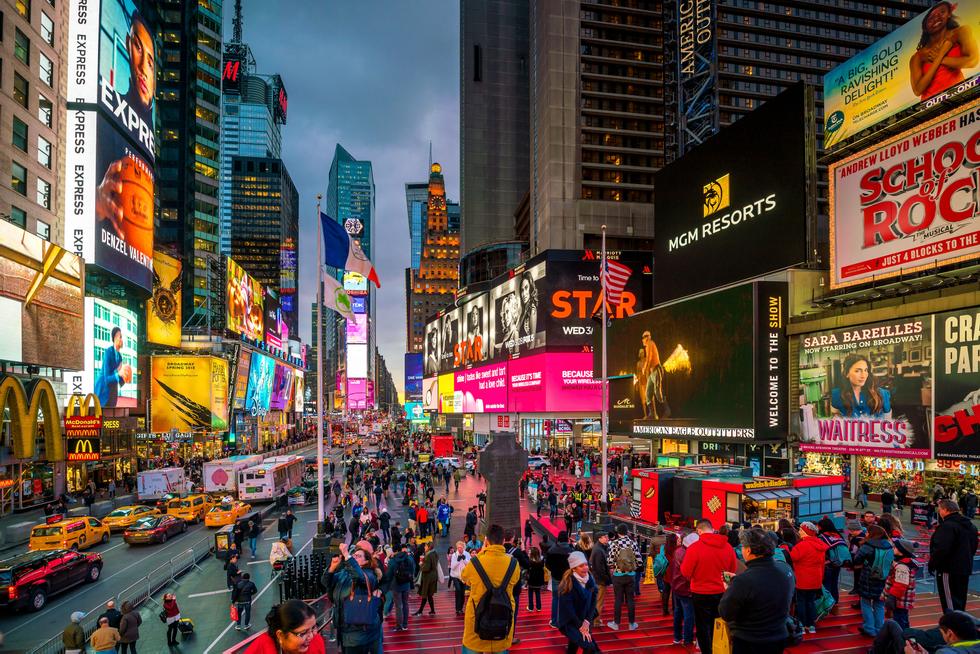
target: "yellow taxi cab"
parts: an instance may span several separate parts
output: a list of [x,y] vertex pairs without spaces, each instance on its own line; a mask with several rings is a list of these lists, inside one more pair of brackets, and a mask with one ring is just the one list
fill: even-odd
[[230,505],[224,504],[220,504],[213,506],[205,516],[205,525],[208,527],[219,527],[233,524],[248,514],[251,509],[251,505],[245,502],[234,500]]
[[159,510],[150,506],[140,505],[132,505],[117,508],[108,514],[103,520],[103,524],[108,527],[111,531],[122,531],[134,525],[138,520],[142,518],[160,514]]
[[195,494],[173,499],[167,503],[166,514],[180,518],[189,523],[196,523],[204,519],[206,514],[214,504],[214,500],[211,496],[203,494]]
[[85,549],[100,543],[107,543],[110,535],[110,529],[96,518],[85,516],[76,517],[36,526],[32,529],[28,548],[33,551],[44,550],[60,550],[64,549],[77,550]]

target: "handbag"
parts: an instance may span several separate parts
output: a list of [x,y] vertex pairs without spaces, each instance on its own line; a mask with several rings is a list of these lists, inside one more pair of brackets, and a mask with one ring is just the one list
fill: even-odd
[[794,616],[790,615],[786,619],[787,638],[786,645],[788,647],[792,647],[800,645],[803,642],[805,629],[801,621]]
[[439,583],[441,584],[445,582],[446,578],[441,562],[437,562],[437,571]]
[[237,607],[233,603],[230,607],[230,620],[237,623],[239,619],[239,615]]
[[713,627],[712,650],[712,654],[731,654],[732,650],[731,643],[731,637],[728,625],[726,621],[720,617],[715,619]]
[[158,615],[159,618],[161,622],[166,623],[167,618],[166,611],[162,610],[161,610]]
[[366,594],[359,594],[355,592],[353,581],[349,596],[344,599],[342,604],[343,618],[343,623],[350,626],[369,627],[373,626],[379,621],[380,607],[380,598],[373,596],[370,581],[362,568],[358,567],[364,577],[367,588]]

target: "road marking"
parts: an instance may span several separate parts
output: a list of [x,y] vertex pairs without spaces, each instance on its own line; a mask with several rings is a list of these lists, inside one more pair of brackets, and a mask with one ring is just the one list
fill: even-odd
[[266,560],[258,560],[256,561],[251,561],[246,563],[246,565],[266,564],[270,563]]
[[98,552],[100,555],[113,550],[126,544],[127,543],[123,542]]
[[223,594],[230,592],[230,589],[224,589],[222,590],[204,592],[192,594],[187,595],[187,598],[194,598],[204,596],[209,596]]
[[[204,654],[209,654],[214,648],[225,636],[233,627],[237,623],[230,622],[226,627],[203,653]],[[255,602],[255,601],[265,593],[279,577],[279,573],[277,571],[269,581],[259,592],[253,599],[253,607]],[[299,554],[311,544],[313,539],[312,538],[295,554]]]

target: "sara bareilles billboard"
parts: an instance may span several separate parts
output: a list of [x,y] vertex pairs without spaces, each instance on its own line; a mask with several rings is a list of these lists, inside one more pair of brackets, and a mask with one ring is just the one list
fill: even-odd
[[844,287],[977,258],[980,254],[980,202],[977,197],[980,182],[976,170],[980,163],[980,100],[969,104],[831,165],[830,223],[832,287]]

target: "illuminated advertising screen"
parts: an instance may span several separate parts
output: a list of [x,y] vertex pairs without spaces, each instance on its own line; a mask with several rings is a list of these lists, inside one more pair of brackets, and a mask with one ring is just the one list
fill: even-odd
[[800,449],[806,451],[906,458],[931,458],[929,414],[930,404],[929,389],[932,382],[932,317],[924,317],[871,324],[805,335],[799,339],[799,375],[802,392]]
[[544,347],[546,338],[546,321],[542,303],[546,287],[545,272],[547,263],[541,262],[527,268],[517,268],[513,276],[491,288],[489,301],[491,312],[489,327],[489,346],[492,350],[491,358],[516,358]]
[[289,331],[283,317],[283,312],[278,298],[271,292],[267,290],[264,299],[264,317],[263,324],[266,344],[270,347],[281,350],[285,350],[289,339]]
[[233,396],[233,405],[235,409],[243,409],[245,405],[245,401],[249,378],[249,371],[252,354],[250,350],[242,348],[240,352],[236,370],[236,378]]
[[352,314],[346,321],[346,336],[348,344],[363,343],[368,343],[368,318],[367,314]]
[[[30,233],[7,221],[0,220],[0,311],[5,325],[3,337],[0,341],[0,360],[11,362],[73,370],[83,369],[87,363],[89,349],[78,344],[91,342],[91,338],[84,341],[87,315],[83,294],[83,265],[81,259],[58,246]],[[47,267],[52,260],[57,262],[49,271]],[[92,392],[90,386],[77,392]]]
[[439,404],[439,412],[447,414],[452,413],[462,413],[462,395],[456,396],[454,382],[454,373],[448,373],[438,376]]
[[454,369],[461,335],[461,325],[460,321],[461,313],[457,307],[440,313],[439,324],[439,372],[446,372]]
[[358,344],[348,344],[347,349],[347,372],[348,378],[367,378],[368,366],[368,348],[367,344]]
[[181,272],[182,266],[180,260],[154,250],[153,261],[152,294],[147,303],[147,341],[178,348],[181,342],[182,311]]
[[458,397],[457,403],[461,401],[461,411],[465,413],[480,413],[503,412],[508,411],[507,396],[508,372],[508,365],[506,361],[493,364],[458,371],[454,373],[454,398]]
[[242,83],[247,76],[245,64],[242,61],[241,54],[225,52],[223,59],[221,84],[222,92],[227,92],[238,93]]
[[507,362],[510,389],[508,395],[508,412],[549,412],[560,411],[573,412],[601,410],[601,384],[593,378],[593,355],[589,353],[542,353]]
[[88,344],[84,371],[72,375],[72,391],[84,394],[92,392],[99,397],[102,408],[133,407],[139,406],[138,399],[139,376],[138,363],[138,317],[136,313],[118,305],[97,298],[85,297],[86,314],[84,343]]
[[406,353],[404,359],[405,379],[405,383],[404,387],[406,400],[417,400],[421,398],[422,394],[423,368],[423,353]]
[[812,98],[801,83],[772,98],[761,106],[656,173],[654,261],[655,265],[654,298],[660,303],[759,276],[807,261],[807,218],[815,212],[810,180],[814,180],[815,160],[808,143],[808,124],[812,123]]
[[489,323],[490,315],[488,294],[481,293],[466,301],[459,310],[461,327],[459,335],[459,340],[454,346],[453,367],[457,369],[466,366],[477,365],[489,359]]
[[977,208],[977,186],[976,169],[980,164],[980,150],[976,148],[980,133],[980,100],[967,105],[831,165],[830,225],[831,287],[836,288],[885,279],[980,257],[980,212]]
[[280,250],[280,290],[282,294],[295,294],[297,290],[297,275],[298,269],[297,248],[296,243],[292,237],[287,237],[283,243]]
[[293,411],[300,413],[304,413],[305,397],[305,374],[303,370],[296,369],[295,374],[293,388]]
[[439,411],[439,389],[437,377],[423,379],[423,388],[422,401],[425,411]]
[[424,413],[424,407],[422,403],[418,402],[409,402],[405,404],[406,418],[412,422],[419,424],[423,423],[427,424],[429,420],[428,416]]
[[106,118],[91,111],[69,111],[70,128],[73,134],[73,145],[66,153],[66,169],[71,173],[72,183],[66,186],[66,232],[72,251],[86,260],[148,291],[152,291],[155,179],[152,162],[113,128]]
[[253,351],[251,359],[245,402],[245,410],[251,412],[255,415],[266,412],[270,409],[275,370],[275,360],[269,357]]
[[292,396],[293,376],[293,368],[277,362],[275,365],[275,370],[270,402],[270,409],[275,410],[290,410],[290,401]]
[[226,320],[228,330],[262,342],[264,334],[264,291],[260,283],[243,270],[233,259],[226,258]]
[[980,27],[980,0],[959,0],[955,3],[935,2],[931,8],[830,71],[823,77],[824,121],[824,145],[829,149],[864,130],[910,108],[936,106],[974,87],[980,64],[977,59],[976,41]]
[[375,408],[375,389],[373,380],[367,380],[367,408],[371,409]]
[[936,315],[934,333],[935,343],[934,350],[935,457],[975,462],[980,460],[980,377],[980,311],[974,308]]
[[350,298],[351,302],[352,311],[357,314],[363,314],[367,312],[367,297],[363,296],[354,296]]
[[441,338],[441,321],[437,319],[426,324],[424,339],[424,376],[430,376],[438,374],[440,368]]
[[200,356],[153,356],[151,360],[151,433],[165,433],[175,429],[180,432],[203,431],[225,431],[228,427],[228,361],[216,357]]
[[347,382],[347,405],[349,410],[364,410],[368,408],[367,403],[367,380],[363,378],[349,378]]
[[344,289],[350,296],[359,295],[367,295],[368,289],[368,279],[356,272],[345,271],[343,275],[343,283]]

